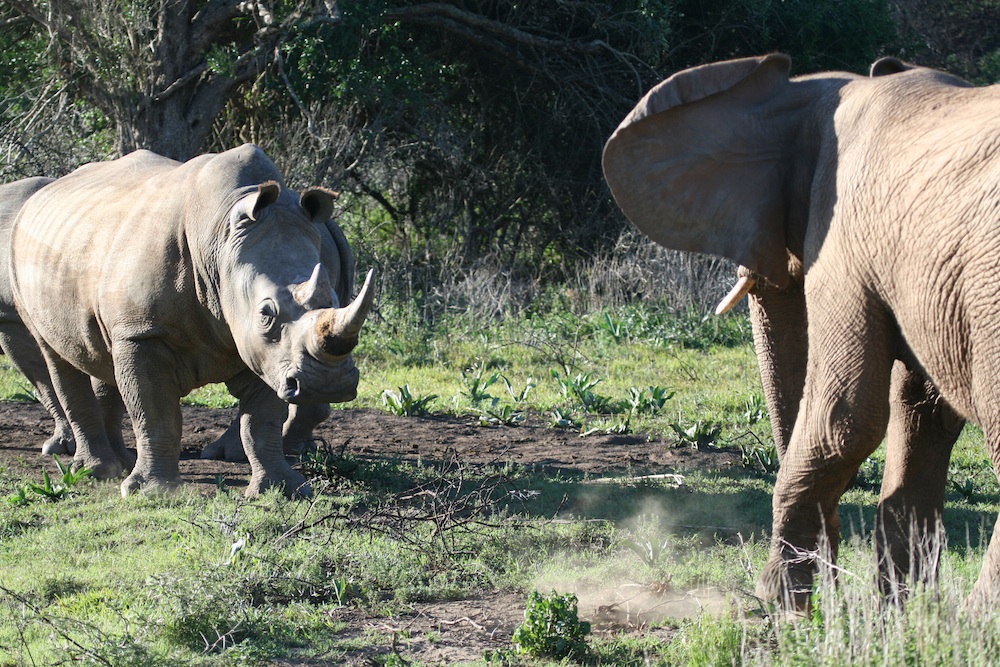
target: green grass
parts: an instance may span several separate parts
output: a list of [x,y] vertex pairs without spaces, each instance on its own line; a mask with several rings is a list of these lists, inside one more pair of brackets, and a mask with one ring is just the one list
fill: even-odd
[[[336,663],[393,640],[383,632],[347,633],[335,610],[356,605],[375,615],[394,616],[412,602],[456,599],[502,591],[572,591],[585,609],[623,609],[623,595],[686,599],[707,610],[691,617],[653,613],[644,622],[664,631],[647,635],[590,636],[587,664],[662,665],[794,664],[799,665],[991,664],[1000,661],[1000,617],[961,613],[960,602],[975,578],[996,513],[998,487],[977,428],[963,432],[951,462],[945,524],[948,546],[942,566],[940,595],[919,592],[902,611],[877,605],[871,534],[883,460],[876,451],[843,499],[839,587],[820,587],[816,616],[796,623],[771,623],[751,594],[766,555],[774,474],[754,465],[715,472],[690,470],[679,480],[552,475],[515,466],[438,468],[420,462],[318,458],[309,465],[321,492],[312,502],[292,502],[272,493],[251,502],[226,491],[207,498],[183,489],[174,495],[120,498],[116,485],[83,480],[60,502],[0,502],[0,666],[73,663],[113,665],[255,665],[314,661]],[[732,446],[771,443],[745,316],[716,320],[639,306],[580,317],[567,312],[531,313],[496,324],[450,317],[429,326],[400,310],[370,323],[357,352],[363,378],[357,400],[341,407],[383,408],[382,393],[407,386],[414,399],[436,394],[431,410],[472,415],[492,401],[541,416],[556,410],[574,417],[583,431],[622,424],[630,391],[658,387],[673,393],[661,409],[634,414],[628,426],[681,446]],[[589,413],[578,397],[564,392],[558,378],[588,377],[607,411]],[[185,401],[213,407],[233,404],[223,386],[217,385],[194,391]],[[24,380],[0,366],[0,397],[25,399]],[[493,664],[546,664],[511,652],[483,656]],[[14,480],[0,470],[5,489],[40,481],[41,477]],[[510,381],[514,394],[499,379],[484,389],[482,380],[495,372]]]

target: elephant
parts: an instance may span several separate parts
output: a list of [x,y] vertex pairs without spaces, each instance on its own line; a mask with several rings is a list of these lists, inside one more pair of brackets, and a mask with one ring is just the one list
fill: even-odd
[[[197,386],[222,381],[240,401],[240,435],[252,469],[248,497],[275,485],[294,497],[311,493],[304,477],[285,462],[280,432],[290,403],[310,405],[353,400],[360,375],[351,355],[373,301],[372,271],[354,300],[342,306],[332,280],[349,285],[354,259],[341,229],[331,219],[334,193],[317,187],[298,193],[284,187],[278,169],[258,147],[248,144],[220,154],[203,155],[182,164],[141,149],[115,161],[88,164],[42,188],[23,204],[10,231],[9,270],[16,309],[40,347],[62,407],[72,425],[77,448],[74,465],[91,467],[98,478],[117,478],[129,465],[105,425],[120,423],[122,405],[128,411],[137,440],[136,463],[120,487],[123,497],[138,489],[170,490],[179,484],[180,398]],[[116,400],[102,402],[89,380],[94,377]],[[332,265],[326,237],[332,238],[340,258]],[[111,405],[116,412],[102,412],[102,405]]]
[[[51,415],[54,423],[54,433],[41,445],[41,452],[46,455],[73,455],[76,449],[72,428],[58,400],[42,354],[15,307],[12,284],[8,270],[0,270],[0,347],[16,369],[29,381],[39,401]],[[18,212],[30,196],[56,179],[45,177],[34,177],[0,185],[0,267],[8,267],[10,231]],[[283,426],[283,448],[286,454],[298,455],[313,438],[313,429],[330,415],[330,407],[326,404],[289,406],[289,415]],[[201,455],[206,458],[225,458],[229,460],[246,460],[239,432],[238,416],[226,431],[217,441],[206,447]],[[335,287],[341,300],[347,300],[353,289],[353,281],[339,281]],[[107,428],[110,438],[121,440],[120,423]],[[95,392],[105,400],[116,400],[107,388],[95,387]],[[330,248],[337,248],[334,239],[324,238]],[[118,452],[129,462],[132,458],[128,453]],[[328,258],[331,270],[336,261]]]
[[[839,538],[838,502],[847,484],[889,430],[882,508],[904,508],[926,492],[937,510],[951,447],[964,419],[980,424],[995,465],[1000,462],[1000,348],[1000,314],[993,277],[1000,259],[1000,228],[995,217],[1000,198],[996,183],[1000,87],[975,87],[946,73],[885,58],[874,65],[871,77],[832,71],[790,78],[791,60],[781,53],[703,65],[674,74],[648,92],[608,139],[603,156],[604,173],[617,203],[638,229],[665,247],[726,257],[768,281],[755,317],[763,323],[781,308],[766,299],[784,296],[805,305],[805,333],[804,376],[783,366],[801,364],[802,355],[762,355],[788,392],[785,417],[778,411],[778,437],[788,439],[774,489],[771,550],[756,589],[760,597],[798,608],[808,605],[814,573],[814,555],[824,536],[835,553]],[[969,602],[986,602],[1000,594],[1000,537],[995,530]],[[802,387],[798,410],[792,409],[797,385]]]

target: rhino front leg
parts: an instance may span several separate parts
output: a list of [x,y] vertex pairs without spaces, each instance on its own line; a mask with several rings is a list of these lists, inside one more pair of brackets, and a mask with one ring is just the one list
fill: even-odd
[[305,405],[290,405],[288,417],[283,426],[283,450],[286,455],[299,456],[316,448],[313,432],[315,428],[329,417],[332,411],[329,404],[325,403]]
[[251,479],[245,493],[249,497],[256,496],[272,486],[282,487],[284,494],[290,497],[305,497],[311,495],[311,490],[304,476],[289,465],[285,458],[282,443],[282,426],[288,413],[288,404],[281,400],[270,387],[250,371],[246,371],[227,383],[229,389],[240,401],[240,413],[239,417],[241,438],[251,467]]
[[162,342],[155,340],[115,341],[113,352],[118,391],[131,420],[136,439],[136,461],[132,472],[120,486],[123,498],[134,491],[170,491],[180,484],[179,463],[182,423],[180,404],[180,393],[175,376],[176,364],[171,350]]
[[203,449],[200,455],[201,459],[223,460],[231,462],[244,462],[248,461],[240,434],[240,420],[238,415],[222,435]]
[[[331,410],[329,404],[316,404],[314,405],[288,405],[288,416],[283,425],[283,450],[286,455],[298,456],[315,448],[313,434],[314,428],[330,416]],[[248,460],[245,453],[240,433],[240,421],[238,415],[223,434],[215,441],[204,448],[200,456],[204,459],[221,459],[232,462],[244,462]]]
[[127,471],[134,469],[136,455],[126,447],[122,432],[122,420],[125,413],[125,407],[120,393],[114,385],[92,378],[92,387],[100,405],[108,441],[113,451],[124,463]]

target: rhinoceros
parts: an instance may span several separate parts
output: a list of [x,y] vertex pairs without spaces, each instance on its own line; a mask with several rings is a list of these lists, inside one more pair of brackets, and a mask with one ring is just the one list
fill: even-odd
[[[55,179],[44,177],[35,177],[0,185],[0,347],[14,366],[31,384],[40,402],[50,414],[54,422],[54,433],[41,445],[42,454],[73,454],[76,449],[72,429],[58,401],[43,358],[36,343],[16,310],[8,267],[10,231],[16,216],[29,197]],[[299,455],[305,446],[313,439],[313,429],[330,415],[329,404],[324,404],[289,406],[289,414],[283,427],[283,448],[286,454]],[[231,461],[247,461],[240,437],[238,417],[221,437],[203,450],[202,458],[224,458]],[[353,277],[353,257],[341,257],[341,249],[326,229],[320,229],[324,244],[324,258],[338,270],[342,261],[347,261],[348,271],[334,287],[341,300],[348,299],[352,291],[352,284],[342,280]],[[124,453],[123,459],[131,459],[130,454]],[[100,394],[108,395],[106,388]]]
[[[91,467],[99,478],[117,477],[128,467],[103,426],[116,417],[103,414],[89,377],[120,394],[136,434],[137,457],[130,475],[120,484],[123,496],[139,489],[174,488],[179,482],[180,398],[197,386],[223,381],[240,402],[240,432],[252,470],[247,496],[277,485],[293,496],[310,492],[304,478],[284,460],[281,431],[289,403],[308,404],[350,401],[356,396],[359,373],[351,354],[373,299],[371,271],[356,299],[344,306],[331,284],[331,266],[339,284],[350,285],[354,259],[341,229],[330,219],[334,195],[319,187],[296,193],[284,187],[278,169],[257,146],[247,145],[220,154],[204,155],[182,164],[143,150],[114,161],[87,165],[39,190],[23,204],[11,230],[9,269],[16,307],[41,348],[61,405],[73,429],[77,449],[74,465]],[[323,237],[333,238],[340,262],[323,255]]]
[[42,444],[42,452],[46,454],[71,454],[76,450],[71,428],[62,410],[51,384],[44,360],[35,342],[16,310],[13,299],[13,290],[7,270],[10,233],[15,217],[29,197],[55,179],[36,177],[0,185],[0,347],[12,363],[31,383],[39,400],[51,415],[55,423],[54,433]]

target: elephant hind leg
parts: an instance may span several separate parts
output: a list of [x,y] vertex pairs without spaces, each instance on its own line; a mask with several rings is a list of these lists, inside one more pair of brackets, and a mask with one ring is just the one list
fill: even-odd
[[758,585],[758,596],[797,608],[808,606],[819,547],[825,536],[832,561],[836,558],[840,532],[837,505],[844,490],[862,462],[876,449],[883,437],[889,417],[889,378],[895,355],[896,325],[890,316],[861,289],[851,293],[840,280],[840,291],[830,288],[810,297],[809,360],[802,403],[774,489],[772,544],[769,558]]
[[877,519],[875,544],[878,557],[882,593],[897,599],[905,590],[908,582],[929,583],[936,579],[941,545],[938,528],[943,511],[949,458],[966,421],[943,400],[936,388],[913,363],[898,360],[892,370],[890,418],[887,436],[886,459]]

